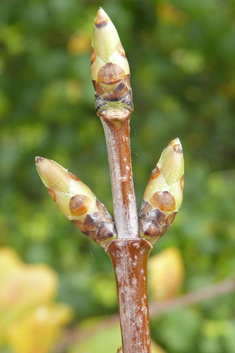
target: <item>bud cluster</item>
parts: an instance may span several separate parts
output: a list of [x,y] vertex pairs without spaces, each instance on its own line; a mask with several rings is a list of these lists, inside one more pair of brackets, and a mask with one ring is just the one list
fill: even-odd
[[[103,9],[100,7],[95,18],[92,41],[91,64],[91,77],[95,89],[96,111],[103,124],[107,143],[114,199],[114,212],[119,238],[138,238],[138,221],[132,176],[129,137],[130,126],[129,125],[130,115],[133,110],[132,93],[130,82],[130,71],[128,62],[117,32],[112,22]],[[87,236],[105,248],[112,241],[117,237],[116,226],[111,216],[105,207],[85,184],[74,175],[55,162],[41,157],[36,157],[36,167],[41,178],[58,207],[67,218],[75,224],[77,228]],[[184,178],[184,163],[182,147],[179,139],[177,138],[170,142],[164,150],[156,167],[152,172],[150,180],[144,192],[143,201],[139,216],[139,223],[140,237],[144,238],[154,244],[170,227],[182,203]]]

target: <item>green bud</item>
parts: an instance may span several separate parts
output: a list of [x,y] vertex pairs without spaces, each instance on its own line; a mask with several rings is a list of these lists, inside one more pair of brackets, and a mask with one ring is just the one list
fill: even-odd
[[163,152],[156,167],[153,171],[149,182],[145,190],[142,205],[139,216],[140,228],[140,235],[153,243],[157,241],[170,227],[182,203],[184,179],[183,180],[184,168],[184,163],[182,147],[179,139],[178,138],[171,141]]
[[104,63],[110,62],[110,57],[117,51],[120,44],[120,40],[116,29],[109,17],[103,9],[99,8],[95,19],[93,33],[92,41],[92,45],[96,53]]
[[79,179],[74,175],[55,162],[41,157],[36,157],[36,166],[42,181],[48,190],[49,193],[62,213],[80,229],[84,234],[104,247],[112,241],[116,236],[115,226],[112,218],[103,204],[99,201],[91,190]]
[[96,93],[95,97],[96,99],[96,106],[98,115],[102,115],[102,112],[106,112],[111,109],[126,109],[129,111],[133,111],[132,95],[130,84],[130,74],[129,65],[126,56],[115,27],[109,17],[101,7],[99,9],[95,19],[92,42],[91,65],[91,76]]
[[41,157],[36,157],[36,165],[37,169],[42,181],[46,187],[58,192],[62,192],[64,193],[69,192],[69,184],[70,179],[68,173],[65,169],[55,162]]
[[179,139],[177,138],[173,140],[172,140],[164,150],[162,154],[158,163],[158,166],[161,171],[162,174],[168,185],[174,185],[182,176],[184,172],[184,163],[182,151],[182,147]]

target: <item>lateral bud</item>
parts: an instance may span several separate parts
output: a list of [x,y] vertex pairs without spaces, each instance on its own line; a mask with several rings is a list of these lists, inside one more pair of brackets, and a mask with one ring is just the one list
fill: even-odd
[[46,188],[58,207],[67,218],[74,223],[79,230],[91,239],[105,248],[110,242],[116,238],[116,232],[115,225],[111,216],[104,205],[100,202],[89,188],[81,180],[54,161],[40,157],[36,157],[36,167],[40,177]]
[[91,65],[91,76],[95,91],[96,111],[98,116],[104,116],[105,118],[118,120],[120,114],[119,110],[126,110],[126,115],[129,115],[133,110],[132,91],[130,85],[130,74],[129,65],[126,56],[116,29],[109,17],[103,9],[99,8],[95,19],[92,40]]
[[152,172],[150,180],[146,188],[144,193],[142,206],[139,214],[140,236],[148,240],[152,243],[155,243],[169,228],[173,222],[176,215],[181,205],[183,196],[184,176],[183,178],[184,170],[184,163],[182,146],[179,139],[177,138],[172,140],[164,150],[155,168]]

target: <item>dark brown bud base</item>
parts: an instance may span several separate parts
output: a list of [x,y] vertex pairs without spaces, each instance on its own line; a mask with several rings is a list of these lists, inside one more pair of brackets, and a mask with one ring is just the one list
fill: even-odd
[[139,221],[141,232],[147,237],[155,242],[156,241],[163,235],[165,234],[172,224],[177,213],[178,212],[174,212],[167,215],[165,214],[158,208],[153,209],[150,203],[146,201],[143,201],[140,213],[139,214]]
[[103,99],[98,93],[95,93],[95,98],[96,112],[98,116],[103,115],[103,113],[109,110],[110,109],[122,109],[127,110],[131,113],[134,109],[132,94],[132,89],[130,89],[124,97],[122,96],[121,98],[114,92]]
[[83,221],[79,220],[72,220],[76,227],[84,234],[92,240],[104,247],[112,240],[116,238],[116,230],[115,225],[111,216],[108,212],[104,205],[98,200],[96,200],[96,204],[98,209],[98,212],[88,213]]

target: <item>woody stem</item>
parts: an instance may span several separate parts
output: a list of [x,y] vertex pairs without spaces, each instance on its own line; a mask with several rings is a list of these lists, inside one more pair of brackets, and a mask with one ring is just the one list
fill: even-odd
[[[149,242],[139,237],[137,209],[133,183],[132,166],[130,148],[130,112],[121,109],[109,111],[108,119],[106,113],[100,116],[104,128],[107,146],[111,177],[114,208],[114,214],[117,231],[117,239],[111,242],[106,251],[109,255],[113,264],[116,279],[119,308],[120,324],[121,326],[123,353],[151,353],[151,346],[147,288],[147,261],[149,253],[152,247]],[[110,117],[111,112],[113,114],[111,119]]]
[[147,286],[147,261],[149,253],[152,247],[149,242],[143,239],[117,239],[110,243],[110,244],[106,251],[111,258],[114,268],[117,286],[120,322],[122,335],[122,343],[123,353],[151,353],[151,346],[148,303]]
[[139,238],[138,225],[138,220],[136,202],[134,190],[131,159],[130,146],[130,112],[122,118],[114,119],[108,119],[104,116],[100,116],[104,129],[107,147],[111,178],[114,210],[114,216],[117,229],[117,234],[118,238],[126,238],[130,239]]

